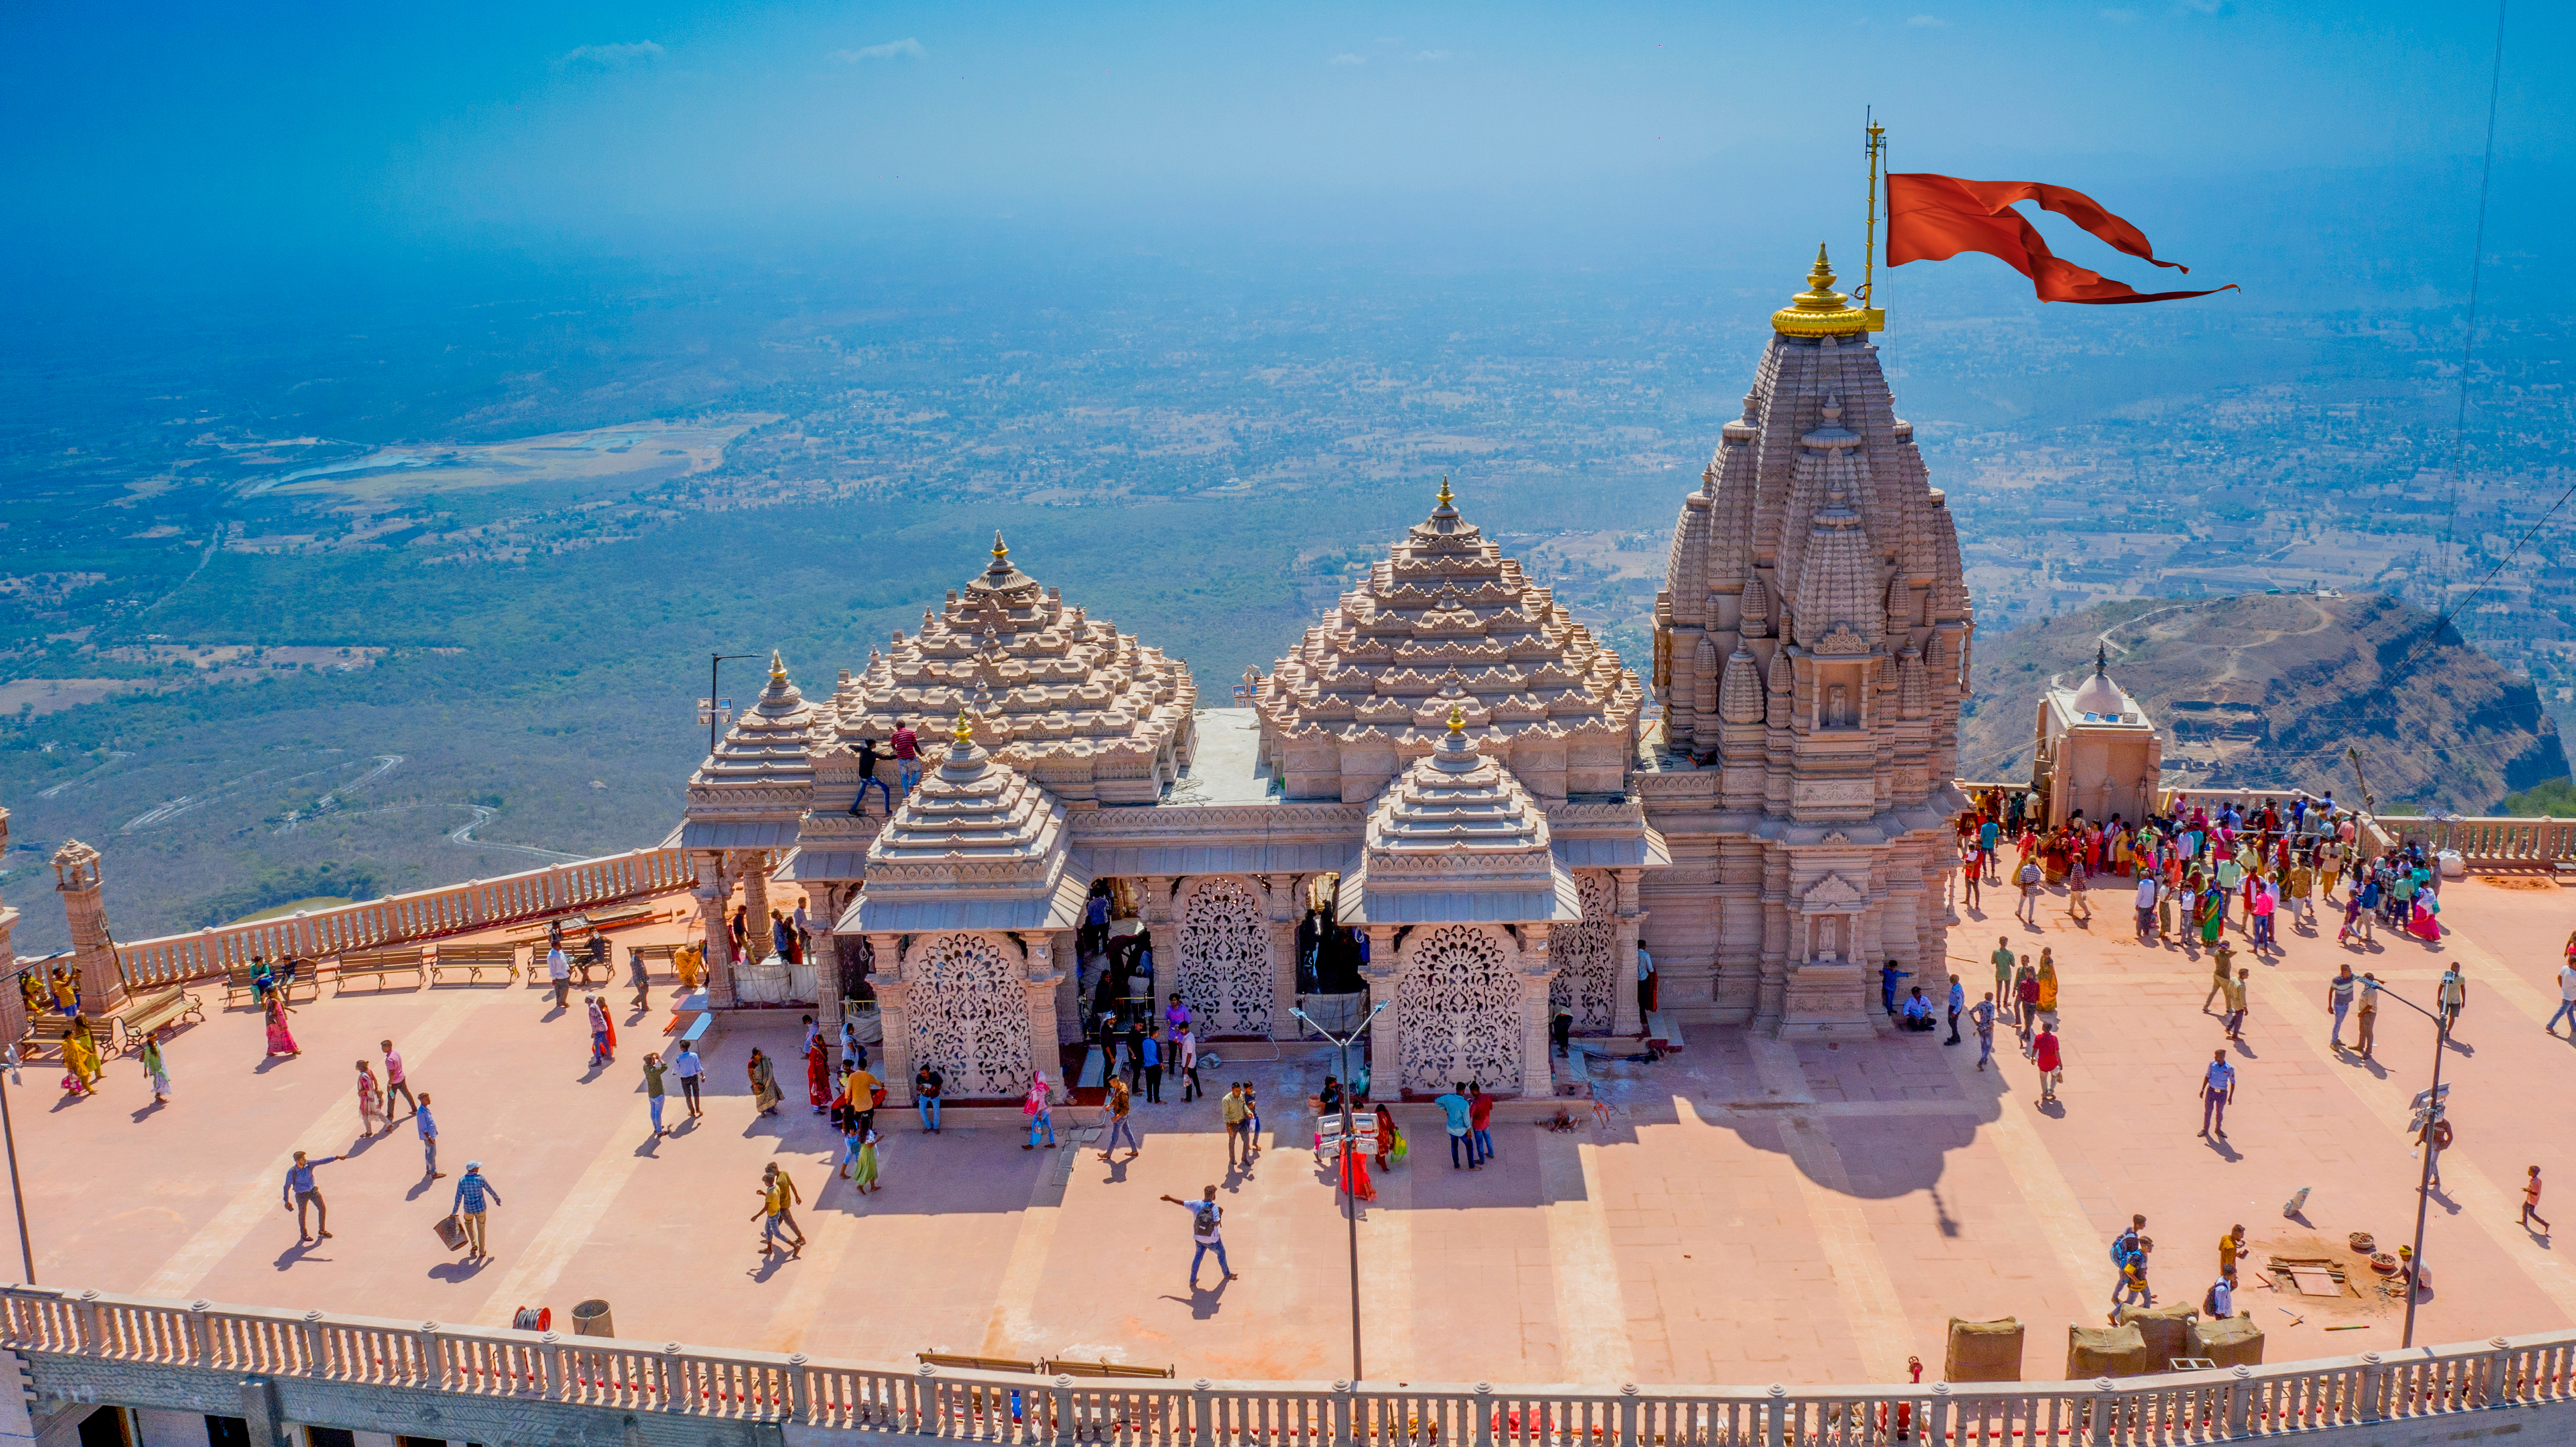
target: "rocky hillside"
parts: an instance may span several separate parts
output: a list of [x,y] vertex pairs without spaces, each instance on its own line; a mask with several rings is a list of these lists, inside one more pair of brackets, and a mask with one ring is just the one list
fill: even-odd
[[2038,695],[2055,678],[2070,686],[2093,665],[2097,644],[2108,643],[2111,673],[2164,731],[2169,785],[2332,788],[2341,800],[2356,796],[2345,747],[2360,746],[2371,789],[2384,810],[2406,805],[2467,813],[2491,813],[2506,794],[2569,774],[2568,757],[2528,678],[2509,673],[2447,628],[2431,641],[2435,616],[2381,594],[2323,597],[2289,594],[2186,601],[2122,600],[1975,641],[1973,700],[1962,730],[1960,774],[1971,779],[2026,778]]

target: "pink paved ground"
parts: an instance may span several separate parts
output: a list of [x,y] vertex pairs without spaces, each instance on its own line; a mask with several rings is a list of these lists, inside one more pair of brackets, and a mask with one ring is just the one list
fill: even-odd
[[[633,1017],[617,1065],[591,1073],[579,1018],[525,985],[326,996],[298,1011],[302,1058],[262,1063],[256,1018],[219,1008],[169,1049],[178,1098],[154,1110],[137,1066],[117,1060],[99,1098],[62,1103],[42,1065],[13,1096],[41,1278],[48,1284],[501,1325],[516,1305],[609,1298],[621,1335],[893,1362],[920,1350],[1098,1354],[1220,1377],[1333,1377],[1349,1371],[1345,1228],[1307,1152],[1302,1097],[1332,1065],[1316,1050],[1239,1068],[1266,1084],[1274,1146],[1251,1173],[1229,1173],[1213,1104],[1142,1106],[1147,1151],[1133,1163],[1021,1150],[1013,1133],[954,1129],[933,1139],[892,1111],[886,1194],[861,1201],[828,1177],[826,1131],[794,1094],[782,1119],[753,1120],[740,1067],[749,1046],[790,1047],[787,1031],[730,1029],[714,1039],[708,1119],[673,1140],[647,1141]],[[2413,1179],[2402,1106],[2430,1068],[2430,1027],[2392,1005],[2375,1064],[2325,1050],[2323,984],[2339,955],[2330,937],[2285,930],[2286,953],[2258,970],[2228,1148],[2199,1141],[2193,1086],[2221,1032],[2198,1008],[2208,976],[2196,956],[2134,944],[2120,891],[2101,889],[2092,927],[2072,928],[2053,900],[2041,931],[1968,910],[1950,939],[1973,986],[1998,934],[2060,953],[2068,1071],[2063,1106],[2037,1110],[2031,1068],[2013,1053],[1990,1075],[1934,1035],[1847,1046],[1787,1046],[1703,1027],[1678,1062],[1624,1069],[1604,1087],[1612,1125],[1571,1135],[1509,1126],[1495,1167],[1469,1176],[1426,1151],[1388,1175],[1359,1229],[1371,1378],[1755,1383],[1892,1377],[1914,1353],[1938,1373],[1946,1318],[2017,1315],[2032,1327],[2025,1375],[2054,1376],[2067,1322],[2099,1322],[2111,1279],[2105,1243],[2132,1210],[2149,1215],[2160,1293],[2198,1300],[2224,1227],[2243,1220],[2259,1248],[2367,1230],[2392,1244],[2411,1230]],[[2459,1135],[2430,1227],[2435,1280],[2417,1340],[2452,1341],[2576,1322],[2576,1280],[2552,1242],[2513,1223],[2524,1166],[2540,1163],[2576,1210],[2569,1044],[2543,1035],[2561,941],[2576,915],[2554,884],[2521,889],[2465,880],[2447,890],[2444,947],[2388,939],[2351,957],[2422,1000],[2445,958],[2467,963],[2473,993],[2447,1073]],[[463,1266],[432,1237],[453,1180],[425,1186],[408,1126],[321,1170],[336,1237],[303,1249],[277,1198],[285,1151],[352,1148],[352,1063],[388,1034],[404,1042],[415,1082],[435,1095],[447,1168],[480,1157],[499,1189],[489,1264]],[[2247,1290],[2275,1361],[2395,1346],[2397,1310],[2366,1300],[2318,1306]],[[1154,1199],[1219,1183],[1238,1281],[1189,1292],[1186,1215]],[[785,1161],[808,1196],[804,1258],[763,1266],[753,1251],[760,1166]],[[2311,1186],[2307,1230],[2281,1220],[2283,1198]]]

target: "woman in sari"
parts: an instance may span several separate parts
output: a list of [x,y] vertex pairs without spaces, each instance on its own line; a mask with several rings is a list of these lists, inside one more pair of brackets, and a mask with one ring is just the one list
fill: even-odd
[[1358,1202],[1373,1202],[1377,1197],[1367,1169],[1367,1153],[1361,1149],[1355,1136],[1343,1145],[1339,1188]]
[[2204,946],[2215,946],[2219,941],[2224,928],[2226,916],[2226,893],[2224,889],[2214,887],[2201,896],[2201,915],[2200,922],[2201,936]]
[[747,1065],[747,1072],[758,1115],[774,1115],[783,1095],[776,1081],[773,1063],[762,1051],[753,1047]]
[[1382,1100],[1377,1106],[1378,1147],[1377,1163],[1380,1170],[1388,1168],[1391,1159],[1401,1159],[1407,1148],[1388,1106]]
[[94,1093],[95,1083],[102,1074],[100,1054],[88,1021],[77,1017],[64,1039],[63,1054],[67,1070],[67,1079],[77,1083],[78,1089],[72,1093],[83,1095]]
[[2053,950],[2044,946],[2037,967],[2038,992],[2036,1002],[2037,1011],[2050,1028],[2054,1030],[2054,1018],[2058,1009],[2058,979],[2053,960]]
[[300,1055],[300,1048],[294,1040],[286,1018],[292,1011],[286,1002],[285,990],[271,990],[266,1002],[266,1038],[265,1055],[271,1057],[282,1055],[292,1057]]
[[810,1104],[814,1113],[824,1113],[833,1097],[827,1050],[818,1037],[809,1046],[806,1058],[806,1068]]
[[52,972],[51,987],[59,1012],[67,1016],[79,1014],[77,978],[65,967],[57,966]]
[[168,1101],[171,1089],[164,1056],[161,1048],[162,1032],[156,1029],[144,1038],[140,1052],[140,1063],[145,1072],[156,1103]]
[[2416,937],[2429,942],[2439,942],[2442,932],[2437,919],[2439,911],[2438,895],[2428,889],[2419,891],[2414,897],[2408,931]]
[[871,1191],[881,1191],[883,1187],[879,1181],[880,1152],[878,1134],[871,1127],[862,1131],[853,1163],[854,1169],[852,1176],[857,1192],[863,1195]]

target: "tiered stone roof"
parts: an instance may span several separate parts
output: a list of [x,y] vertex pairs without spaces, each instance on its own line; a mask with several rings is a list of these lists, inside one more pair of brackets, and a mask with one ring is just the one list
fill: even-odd
[[873,932],[950,928],[1058,928],[1075,924],[1087,880],[1066,878],[1068,841],[1065,804],[975,742],[972,719],[961,714],[952,728],[950,745],[867,846],[865,893],[840,928]]
[[899,630],[865,670],[846,679],[834,700],[833,749],[870,737],[882,745],[900,720],[921,721],[966,711],[977,742],[1072,805],[1152,802],[1192,756],[1196,687],[1185,664],[1073,606],[1011,564],[1006,546],[997,532],[989,566],[936,610],[925,610],[919,634],[908,638]]
[[[832,712],[805,699],[790,678],[782,656],[773,650],[767,686],[751,708],[743,712],[693,774],[688,785],[685,814],[688,821],[773,821],[792,825],[811,804],[814,775],[808,750],[829,728]],[[734,842],[737,848],[755,844],[748,836]],[[786,842],[784,837],[759,843],[761,848]]]
[[1434,510],[1304,635],[1299,647],[1256,684],[1265,760],[1278,769],[1287,797],[1369,800],[1410,760],[1429,753],[1451,708],[1460,709],[1485,754],[1503,762],[1541,799],[1621,791],[1633,749],[1643,688],[1622,660],[1457,512],[1445,478]]
[[1926,471],[1910,425],[1898,416],[1869,331],[1875,314],[1848,304],[1821,250],[1804,291],[1779,313],[1740,420],[1727,423],[1697,493],[1684,500],[1656,613],[1658,693],[1665,704],[1662,769],[1717,767],[1720,808],[1832,826],[1922,805],[1949,787],[1973,625],[1953,520]]
[[1463,920],[1502,922],[1548,921],[1560,917],[1559,882],[1576,918],[1582,913],[1570,880],[1551,849],[1551,825],[1542,807],[1510,772],[1482,754],[1467,731],[1464,704],[1452,703],[1440,741],[1386,789],[1369,816],[1356,889],[1343,888],[1342,922],[1421,923]]

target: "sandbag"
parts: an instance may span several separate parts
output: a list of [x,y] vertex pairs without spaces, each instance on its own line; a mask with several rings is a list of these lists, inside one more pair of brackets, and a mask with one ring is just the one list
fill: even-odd
[[2070,1326],[2065,1380],[2078,1381],[2107,1376],[2120,1377],[2144,1375],[2163,1364],[2149,1362],[2145,1337],[2137,1324],[2110,1327]]
[[1943,1380],[1954,1382],[2020,1381],[2025,1332],[2017,1317],[1991,1321],[1969,1321],[1950,1317]]
[[2197,1321],[2192,1324],[2193,1355],[2211,1360],[2221,1367],[2262,1365],[2265,1337],[2260,1326],[2250,1315],[2229,1318]]
[[2196,1355],[2191,1349],[2190,1324],[2198,1318],[2197,1307],[2187,1302],[2156,1308],[2145,1308],[2123,1305],[2114,1312],[2122,1325],[2134,1324],[2140,1328],[2146,1345],[2147,1370],[2151,1372],[2169,1371],[2171,1359]]

